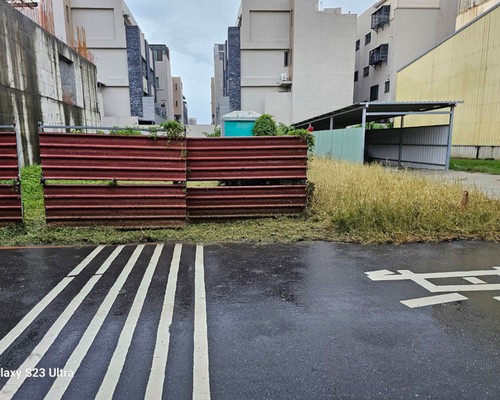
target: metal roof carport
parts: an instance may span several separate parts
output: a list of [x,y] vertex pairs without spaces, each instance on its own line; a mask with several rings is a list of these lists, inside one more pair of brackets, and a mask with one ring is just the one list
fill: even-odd
[[[373,160],[384,161],[388,164],[418,168],[449,169],[453,128],[454,110],[459,101],[424,101],[420,102],[367,102],[359,103],[294,124],[295,128],[307,128],[311,123],[315,132],[322,131],[330,131],[334,134],[335,130],[360,125],[364,136],[362,153],[365,161]],[[409,127],[404,127],[404,118],[409,115],[449,115],[448,125]],[[400,127],[388,129],[366,130],[367,123],[388,120],[399,116],[401,121]]]

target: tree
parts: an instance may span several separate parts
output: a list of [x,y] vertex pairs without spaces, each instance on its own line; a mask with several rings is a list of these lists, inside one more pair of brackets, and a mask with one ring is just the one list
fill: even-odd
[[253,132],[254,136],[277,136],[277,129],[276,124],[273,117],[269,114],[262,114],[256,121],[253,128]]

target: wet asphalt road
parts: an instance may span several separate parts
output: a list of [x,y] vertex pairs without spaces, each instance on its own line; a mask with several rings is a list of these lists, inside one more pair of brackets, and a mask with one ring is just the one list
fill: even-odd
[[[95,398],[136,399],[148,398],[197,399],[500,399],[500,271],[500,244],[462,242],[400,246],[366,246],[320,242],[288,245],[261,245],[239,244],[200,246],[174,244],[118,247],[0,250],[0,399],[91,399]],[[418,275],[439,272],[440,276]],[[366,272],[386,270],[369,276]],[[459,271],[477,271],[462,275]],[[424,305],[436,301],[444,304]]]

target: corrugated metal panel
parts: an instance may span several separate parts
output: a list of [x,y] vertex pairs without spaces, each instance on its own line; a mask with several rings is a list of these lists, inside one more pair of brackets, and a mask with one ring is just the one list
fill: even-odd
[[40,136],[40,147],[44,178],[49,179],[65,179],[90,180],[109,179],[147,181],[186,181],[186,152],[184,140],[170,140],[162,138],[154,139],[142,136],[124,136],[50,133],[42,132]]
[[188,180],[193,181],[228,180],[275,179],[307,179],[307,144],[297,137],[251,137],[247,138],[187,138],[188,164]]
[[[398,73],[397,78],[397,92],[396,97],[398,101],[425,100],[447,100],[452,99],[465,101],[456,110],[452,145],[458,146],[500,146],[500,136],[497,131],[500,121],[500,7],[497,7],[454,35],[446,41]],[[442,124],[448,122],[446,117],[423,117],[405,117],[405,126],[416,125]]]
[[18,187],[12,185],[0,184],[0,225],[5,225],[18,223],[22,223],[22,218],[21,197],[19,193]]
[[306,204],[306,185],[278,185],[276,186],[261,186],[249,187],[229,186],[198,188],[188,188],[188,215],[190,219],[207,219],[269,216],[283,214],[299,214],[304,211]]
[[46,219],[49,224],[56,226],[108,226],[134,228],[181,226],[185,224],[186,214],[186,194],[184,185],[139,185],[115,186],[93,185],[48,185],[44,187],[45,197]]
[[[14,184],[0,184],[0,225],[4,225],[18,223],[22,223],[22,215],[21,196],[19,192],[19,187]],[[13,180],[18,178],[18,163],[16,143],[16,136],[15,132],[0,132],[0,180]]]
[[18,177],[18,165],[16,143],[16,136],[15,132],[0,132],[0,179],[14,179]]
[[359,128],[353,128],[351,129],[340,129],[314,132],[315,139],[314,154],[319,156],[323,156],[335,158],[335,159],[361,163],[363,162],[363,154],[364,138],[363,129]]
[[429,127],[423,127],[401,128],[378,130],[370,130],[366,132],[366,152],[368,160],[374,160],[383,161],[389,164],[393,164],[417,168],[445,169],[447,160],[448,126],[433,126]]

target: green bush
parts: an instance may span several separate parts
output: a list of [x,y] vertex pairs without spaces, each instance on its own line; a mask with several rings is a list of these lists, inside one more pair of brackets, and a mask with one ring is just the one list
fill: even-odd
[[216,128],[215,126],[214,132],[210,133],[204,132],[203,133],[205,136],[210,138],[213,137],[221,137],[221,128],[217,126]]
[[185,129],[184,125],[178,122],[173,120],[169,120],[164,122],[160,124],[161,129],[159,130],[166,132],[166,134],[167,138],[173,140],[177,139],[181,139],[185,137]]
[[256,121],[253,128],[253,132],[254,136],[276,136],[278,133],[277,129],[276,124],[273,117],[269,114],[262,114]]
[[308,151],[310,152],[313,150],[314,146],[314,142],[315,138],[313,134],[307,130],[305,129],[290,129],[287,133],[287,135],[292,136],[297,136],[301,137],[302,140],[306,142],[308,147]]

